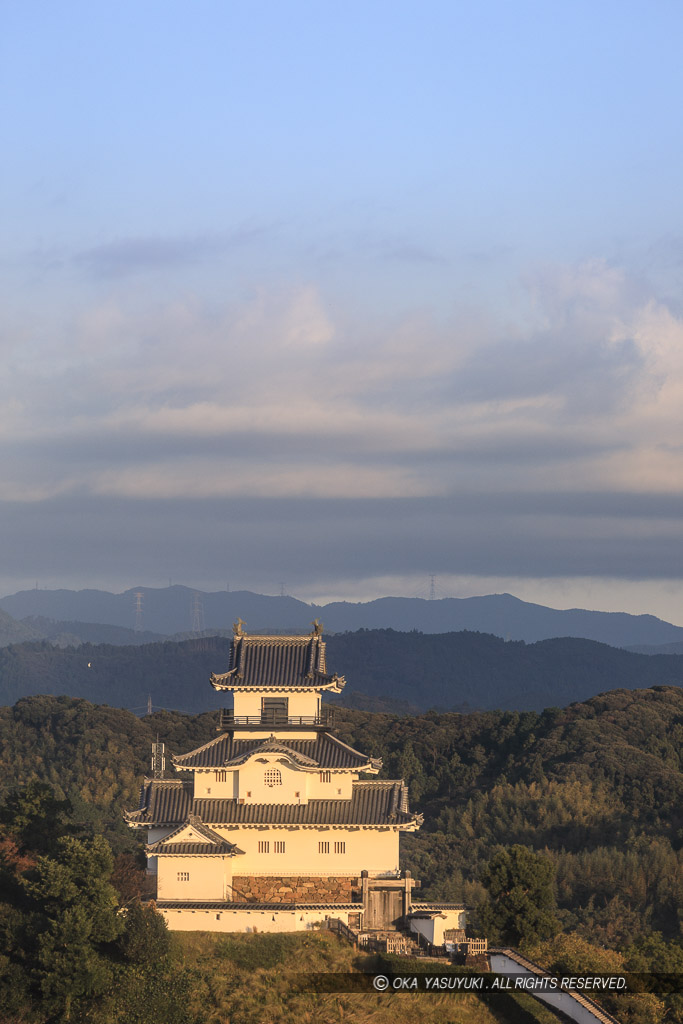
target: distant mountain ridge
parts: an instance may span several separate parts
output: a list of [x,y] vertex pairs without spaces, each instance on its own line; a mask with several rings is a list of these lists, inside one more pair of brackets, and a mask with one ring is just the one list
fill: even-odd
[[333,602],[323,606],[308,604],[291,596],[273,597],[246,591],[206,593],[177,585],[165,588],[134,587],[119,595],[97,590],[27,590],[0,599],[0,608],[18,620],[52,619],[60,623],[96,623],[131,630],[136,626],[137,594],[141,594],[141,628],[148,633],[167,637],[195,630],[198,615],[207,629],[226,629],[239,615],[249,631],[308,631],[312,618],[322,619],[326,631],[335,633],[363,629],[392,629],[404,632],[414,630],[431,634],[470,630],[528,643],[559,637],[583,638],[618,647],[659,646],[683,642],[683,628],[652,616],[578,609],[558,610],[523,601],[508,594],[429,600],[414,598],[388,597],[361,603]]
[[[344,674],[348,683],[338,703],[355,708],[404,714],[431,709],[539,711],[549,706],[565,706],[616,688],[631,689],[665,685],[683,687],[683,656],[645,656],[579,638],[552,639],[531,644],[507,642],[495,636],[472,632],[437,634],[383,630],[362,630],[328,637],[327,661],[329,670]],[[46,642],[16,644],[0,649],[0,704],[12,704],[22,697],[40,694],[65,695],[142,711],[150,697],[153,706],[197,713],[226,705],[225,695],[216,694],[209,684],[209,674],[227,669],[230,643],[228,637],[210,637],[180,642],[151,643],[138,646],[89,645],[61,649]]]
[[38,639],[42,636],[37,630],[33,629],[29,623],[24,623],[18,621],[6,612],[0,609],[0,647],[17,643]]

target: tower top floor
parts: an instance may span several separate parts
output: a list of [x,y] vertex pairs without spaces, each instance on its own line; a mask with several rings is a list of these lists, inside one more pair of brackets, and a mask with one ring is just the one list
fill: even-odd
[[242,620],[238,619],[233,626],[233,634],[228,671],[222,675],[211,674],[210,683],[216,690],[249,693],[305,693],[318,695],[323,691],[340,693],[345,685],[344,677],[328,673],[326,668],[325,643],[322,638],[322,625],[315,619],[312,633],[304,636],[251,636],[244,633]]

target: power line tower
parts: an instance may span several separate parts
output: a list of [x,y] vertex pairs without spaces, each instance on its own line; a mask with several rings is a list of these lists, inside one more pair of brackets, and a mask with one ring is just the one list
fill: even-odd
[[429,600],[432,601],[436,599],[436,574],[430,574]]
[[153,778],[158,779],[162,777],[165,770],[165,747],[164,743],[160,743],[157,734],[157,741],[152,744],[152,751],[151,766]]
[[135,607],[135,626],[134,628],[135,632],[142,632],[142,616],[143,592],[139,591],[135,593],[136,602]]
[[204,630],[204,620],[203,603],[201,595],[196,591],[193,595],[191,609],[191,621],[193,634],[198,637]]
[[281,598],[286,596],[285,583],[281,581],[280,586],[280,591],[279,595]]

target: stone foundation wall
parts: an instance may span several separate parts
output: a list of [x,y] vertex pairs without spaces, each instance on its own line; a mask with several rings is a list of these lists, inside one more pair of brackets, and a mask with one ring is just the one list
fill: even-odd
[[355,877],[341,876],[234,876],[232,884],[234,892],[233,899],[237,901],[272,903],[347,903],[353,900],[354,890],[358,891],[359,879]]

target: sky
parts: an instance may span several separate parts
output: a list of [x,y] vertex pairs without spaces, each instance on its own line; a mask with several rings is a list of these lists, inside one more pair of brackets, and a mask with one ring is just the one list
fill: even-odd
[[317,600],[427,595],[433,573],[438,597],[507,592],[542,604],[647,612],[683,624],[683,135],[681,128],[683,6],[676,2],[391,1],[166,0],[42,3],[0,2],[1,170],[0,509],[3,543],[0,589],[165,586],[171,581],[207,590],[247,589]]

